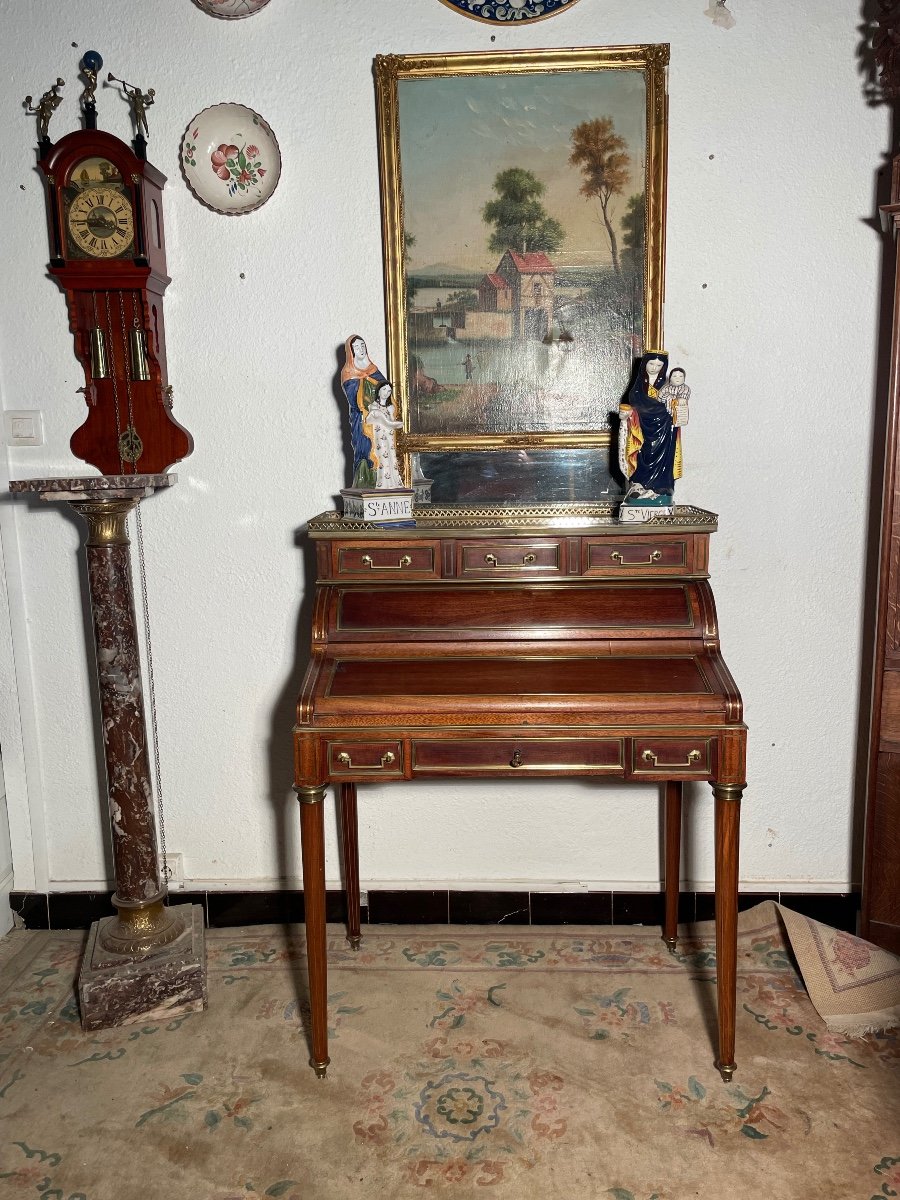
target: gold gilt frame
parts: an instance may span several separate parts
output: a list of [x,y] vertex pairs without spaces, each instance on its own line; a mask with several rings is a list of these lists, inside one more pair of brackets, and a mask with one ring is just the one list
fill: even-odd
[[[400,89],[405,81],[459,77],[532,75],[616,71],[640,72],[644,81],[646,104],[643,184],[645,201],[643,270],[643,347],[662,347],[663,327],[667,138],[667,102],[666,81],[670,47],[666,44],[651,45],[436,55],[392,55],[376,57],[375,68],[379,137],[388,355],[403,430],[400,439],[408,471],[410,453],[603,446],[610,444],[610,427],[588,429],[544,428],[539,432],[421,432],[411,427],[409,348],[403,178],[401,158]],[[465,173],[461,163],[459,204],[479,207],[487,197],[470,195],[465,188]]]

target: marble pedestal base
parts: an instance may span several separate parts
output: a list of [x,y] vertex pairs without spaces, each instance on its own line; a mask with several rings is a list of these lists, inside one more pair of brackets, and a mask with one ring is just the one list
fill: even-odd
[[158,1021],[205,1009],[207,1005],[207,993],[203,909],[201,905],[183,905],[172,908],[185,924],[185,932],[175,941],[149,956],[139,959],[104,951],[99,939],[103,925],[117,919],[114,915],[94,923],[91,928],[78,981],[78,990],[82,1028],[88,1031],[146,1021]]

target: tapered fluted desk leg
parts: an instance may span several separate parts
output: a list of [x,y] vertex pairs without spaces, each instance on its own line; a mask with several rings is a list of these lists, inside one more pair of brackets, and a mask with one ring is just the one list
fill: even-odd
[[311,1051],[310,1064],[320,1078],[325,1076],[329,1061],[327,1019],[327,961],[325,907],[325,879],[323,806],[325,785],[318,787],[296,787],[300,804],[303,883],[311,1023]]
[[358,950],[361,940],[357,799],[355,783],[342,783],[340,789],[341,844],[347,912],[347,938],[352,950]]
[[719,1042],[719,1056],[716,1064],[725,1082],[731,1081],[735,1068],[734,1054],[735,1042],[739,834],[740,804],[744,784],[712,784],[715,800],[715,917]]
[[682,815],[682,783],[678,781],[668,781],[665,785],[665,899],[664,940],[670,952],[674,953],[676,948],[680,881]]

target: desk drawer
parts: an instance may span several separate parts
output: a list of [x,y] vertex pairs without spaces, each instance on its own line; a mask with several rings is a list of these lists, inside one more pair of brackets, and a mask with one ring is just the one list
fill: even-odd
[[436,541],[396,542],[380,542],[371,541],[355,543],[341,541],[332,545],[332,568],[335,578],[375,578],[388,580],[414,578],[440,578],[440,543]]
[[476,578],[550,576],[565,574],[564,554],[566,550],[561,539],[517,539],[508,541],[496,540],[458,541],[456,548],[457,575],[461,578]]
[[687,738],[650,737],[633,738],[630,773],[633,777],[682,778],[690,777],[707,778],[715,772],[717,739],[706,737]]
[[657,538],[642,537],[617,541],[585,538],[583,542],[583,575],[609,577],[651,575],[676,575],[694,570],[691,551],[692,545],[687,538]]
[[473,739],[416,739],[412,747],[412,769],[414,774],[439,773],[458,775],[499,773],[514,774],[588,772],[622,772],[624,768],[624,744],[621,738],[588,739],[584,738],[492,738]]
[[402,743],[398,740],[360,741],[345,740],[328,743],[328,770],[332,779],[362,775],[374,777],[397,778],[402,777],[403,760],[402,755]]

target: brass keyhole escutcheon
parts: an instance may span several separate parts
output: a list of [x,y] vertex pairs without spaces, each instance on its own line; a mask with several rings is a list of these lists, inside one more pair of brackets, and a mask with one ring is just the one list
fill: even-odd
[[523,759],[520,750],[516,749],[514,752],[510,761],[510,766],[513,768],[517,768],[523,766]]

